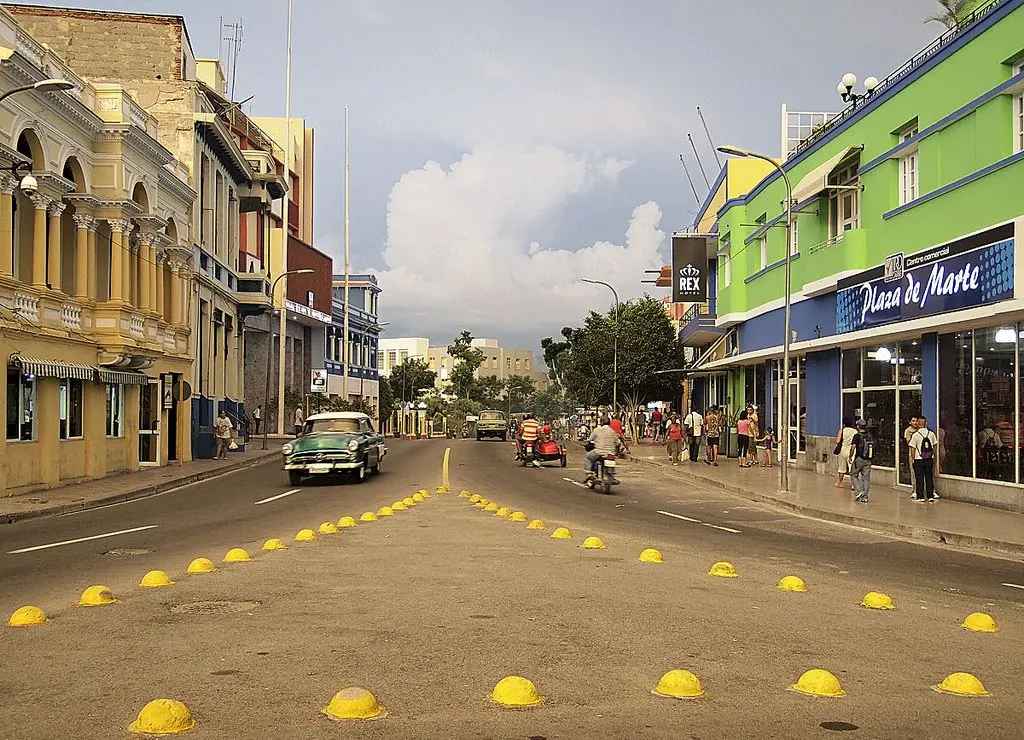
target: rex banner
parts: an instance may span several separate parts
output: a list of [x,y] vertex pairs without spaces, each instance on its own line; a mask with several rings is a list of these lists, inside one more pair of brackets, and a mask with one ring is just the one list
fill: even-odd
[[1014,262],[1015,242],[1011,223],[951,243],[909,255],[898,253],[889,256],[881,266],[839,282],[836,303],[836,333],[843,333],[885,324],[985,305],[1014,298]]
[[677,236],[672,236],[672,302],[677,303],[693,302],[700,303],[708,300],[708,239],[703,236]]

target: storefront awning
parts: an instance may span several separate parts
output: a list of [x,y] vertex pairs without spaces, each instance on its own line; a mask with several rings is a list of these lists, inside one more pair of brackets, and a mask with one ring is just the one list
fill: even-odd
[[793,190],[793,198],[795,203],[800,203],[822,192],[827,188],[829,175],[852,153],[863,150],[862,146],[847,147],[814,169],[802,178]]
[[91,381],[95,379],[97,370],[92,366],[55,360],[49,360],[25,357],[20,355],[12,355],[9,360],[10,366],[21,370],[24,374],[39,377],[70,379],[78,379],[86,381]]
[[143,373],[126,371],[111,370],[100,368],[98,371],[99,380],[105,383],[111,384],[132,385],[144,385],[148,384],[149,380],[148,376]]

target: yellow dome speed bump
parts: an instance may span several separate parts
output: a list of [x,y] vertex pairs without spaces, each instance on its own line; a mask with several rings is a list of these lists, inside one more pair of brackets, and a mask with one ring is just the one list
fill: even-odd
[[542,530],[546,529],[546,525],[544,521],[539,519],[534,519],[527,524],[527,529],[532,530]]
[[647,548],[640,553],[639,560],[640,562],[655,563],[663,563],[663,555],[658,549],[652,548]]
[[242,548],[233,548],[227,552],[224,557],[223,562],[227,563],[248,562],[252,559],[251,558],[246,550]]
[[477,503],[481,503],[485,507],[487,506],[491,503],[489,499],[484,498],[480,498]]
[[998,627],[993,617],[988,614],[979,612],[975,612],[967,616],[961,626],[966,629],[973,631],[980,632],[993,633],[998,631]]
[[540,704],[543,700],[533,682],[528,679],[518,676],[507,676],[497,683],[491,693],[490,698],[492,702],[505,707],[514,708],[524,708]]
[[469,498],[471,497],[471,493],[467,490],[464,489],[459,492],[458,497],[459,498]]
[[721,561],[714,564],[708,573],[708,575],[727,578],[737,578],[739,575],[732,563]]
[[336,525],[332,522],[322,522],[317,529],[317,533],[326,535],[338,533],[338,529]]
[[204,574],[214,572],[216,569],[212,560],[204,557],[200,557],[192,560],[187,567],[187,573],[192,574]]
[[412,495],[411,498],[415,503],[422,503],[425,499],[422,493],[417,492]]
[[497,517],[506,518],[512,514],[512,510],[508,507],[501,507],[496,510],[494,515]]
[[174,584],[169,575],[164,571],[158,570],[151,570],[145,574],[139,584],[140,587],[149,588],[157,588],[170,586]]
[[491,512],[497,512],[501,508],[498,504],[494,502],[490,502],[484,507],[484,511]]
[[509,516],[509,521],[516,522],[523,522],[527,521],[527,517],[525,513],[521,511],[515,511]]
[[311,529],[302,529],[296,533],[294,540],[298,542],[311,542],[317,540],[316,533]]
[[962,672],[958,672],[949,675],[939,684],[932,687],[936,692],[953,694],[963,696],[986,696],[990,695],[980,680],[972,674]]
[[368,511],[363,513],[360,517],[359,521],[364,522],[374,522],[380,520],[375,513]]
[[332,698],[329,705],[322,710],[323,714],[334,720],[365,720],[378,719],[386,716],[386,710],[377,701],[371,692],[361,687],[350,687],[337,692]]
[[479,500],[481,501],[476,502],[473,506],[478,509],[484,509],[487,505],[483,500]]
[[802,674],[796,684],[789,686],[790,690],[807,695],[826,697],[840,697],[845,696],[845,692],[842,688],[837,678],[829,671],[820,669],[811,669]]
[[133,733],[147,735],[167,735],[181,733],[192,730],[196,724],[190,712],[184,703],[176,700],[164,699],[156,699],[146,704],[139,713],[135,721],[130,724],[128,729]]
[[442,485],[435,488],[435,493],[440,494],[450,493],[450,488]]
[[676,669],[667,672],[659,681],[652,693],[658,696],[680,699],[690,699],[705,696],[705,691],[698,677],[689,671]]
[[551,535],[551,538],[556,539],[563,539],[565,540],[572,539],[571,531],[567,528],[563,527],[559,527],[554,530]]
[[27,605],[19,608],[13,612],[8,621],[8,626],[13,627],[27,627],[40,625],[46,622],[47,618],[45,612],[38,607],[31,605]]
[[807,591],[806,585],[802,579],[796,576],[786,576],[781,579],[777,586],[777,588],[781,590],[802,593]]
[[383,506],[379,508],[377,513],[378,517],[389,517],[394,516],[394,512],[392,508],[388,506]]
[[480,501],[483,497],[479,494],[472,494],[469,498],[469,502],[474,504]]
[[355,518],[351,516],[344,516],[339,519],[337,526],[340,528],[353,528],[357,526]]
[[418,492],[424,499],[428,499],[432,498],[432,494],[428,491],[426,489],[422,489]]
[[882,610],[894,610],[895,606],[890,596],[879,592],[869,592],[864,597],[860,605],[868,608]]
[[261,549],[267,552],[278,551],[287,549],[285,544],[280,538],[271,538],[265,541]]
[[103,585],[93,585],[84,590],[77,604],[79,606],[85,606],[89,607],[106,605],[115,603],[117,601],[108,587]]
[[391,506],[392,512],[404,511],[408,511],[408,506],[401,500],[394,502]]
[[417,505],[417,503],[414,499],[410,497],[403,498],[403,504],[407,507],[413,507]]
[[585,538],[581,548],[590,550],[605,549],[605,545],[599,537],[593,536]]

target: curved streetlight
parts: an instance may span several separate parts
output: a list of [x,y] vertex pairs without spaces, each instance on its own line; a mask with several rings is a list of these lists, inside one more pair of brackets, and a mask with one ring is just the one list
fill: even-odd
[[593,284],[602,285],[610,289],[614,297],[615,303],[615,313],[613,337],[613,416],[618,413],[617,398],[617,350],[619,307],[619,299],[616,291],[612,285],[603,281],[585,278],[581,278],[582,282]]
[[790,385],[789,380],[791,333],[791,269],[792,247],[791,243],[794,219],[793,206],[793,190],[791,181],[785,169],[773,158],[763,154],[733,146],[722,146],[717,149],[723,153],[740,157],[760,159],[772,165],[783,177],[786,188],[786,229],[784,317],[782,411],[780,415],[780,441],[781,445],[780,488],[781,492],[789,492],[788,474],[790,433],[789,424],[790,403],[789,392]]
[[[283,272],[273,281],[270,294],[272,304],[270,325],[268,327],[268,339],[266,380],[264,402],[265,407],[269,412],[269,400],[273,354],[272,350],[273,328],[273,303],[277,285],[280,280],[290,275],[309,274],[316,272],[310,268],[304,268]],[[264,429],[262,445],[262,450],[267,450],[268,431],[269,419],[264,425]],[[284,338],[283,336],[280,339],[283,346]],[[282,302],[282,310],[285,310],[284,305]]]
[[46,92],[67,90],[75,88],[75,84],[67,80],[55,78],[49,78],[31,84],[17,87],[0,94],[0,102],[13,95],[23,92],[34,90],[40,92]]

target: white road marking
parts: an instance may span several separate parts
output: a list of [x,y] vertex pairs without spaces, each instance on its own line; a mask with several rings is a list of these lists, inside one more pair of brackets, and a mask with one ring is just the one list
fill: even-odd
[[276,495],[254,502],[255,506],[256,505],[264,504],[270,502],[298,493],[301,489],[295,489]]
[[588,487],[586,485],[567,477],[564,477],[563,480],[572,484],[578,487],[584,488]]
[[675,513],[661,510],[658,510],[657,513],[685,521],[699,524],[706,527],[713,528],[723,531],[740,534],[742,531],[727,527],[703,522],[700,520]]
[[1024,590],[1024,585],[1020,585],[1011,583],[1002,583],[1003,586],[1019,589]]
[[18,554],[42,550],[67,545],[132,533],[157,528],[159,525],[147,525],[134,528],[95,535],[64,541],[52,543],[9,551],[7,554]]

